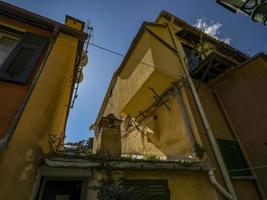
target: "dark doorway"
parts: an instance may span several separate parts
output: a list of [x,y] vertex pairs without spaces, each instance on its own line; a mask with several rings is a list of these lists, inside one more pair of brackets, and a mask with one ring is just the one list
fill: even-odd
[[82,185],[83,182],[81,181],[65,180],[46,180],[44,183],[43,190],[40,195],[41,195],[41,197],[37,199],[44,200],[79,200],[81,199]]

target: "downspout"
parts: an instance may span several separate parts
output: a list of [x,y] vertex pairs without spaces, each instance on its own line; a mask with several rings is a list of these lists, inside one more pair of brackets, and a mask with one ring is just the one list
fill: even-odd
[[180,106],[182,115],[188,132],[190,141],[191,141],[193,152],[195,152],[195,148],[196,138],[194,136],[193,129],[192,125],[191,127],[192,122],[190,122],[190,119],[188,115],[188,110],[184,103],[184,99],[183,99],[181,94],[180,93],[178,86],[175,85],[174,87],[174,91],[176,98],[177,101],[179,106]]
[[180,96],[182,105],[184,110],[185,110],[187,118],[187,120],[189,123],[191,131],[192,138],[193,138],[195,143],[202,144],[198,133],[198,129],[196,123],[195,123],[192,111],[188,102],[188,100],[185,89],[186,86],[184,85],[183,81],[181,81],[177,83],[178,84],[173,87],[175,87],[174,91],[175,89],[176,96]]
[[226,199],[231,200],[235,200],[236,198],[235,196],[230,193],[218,182],[216,178],[213,170],[209,170],[208,173],[209,180],[211,184],[212,185],[214,186],[216,190],[220,192]]
[[195,88],[194,84],[188,71],[188,68],[185,66],[178,53],[179,51],[177,46],[175,42],[175,35],[172,30],[171,26],[174,20],[174,17],[172,17],[171,22],[168,23],[168,30],[170,34],[173,44],[176,50],[176,55],[178,59],[181,64],[183,71],[188,81],[190,89],[191,89],[193,97],[200,115],[208,137],[215,155],[217,161],[226,184],[227,188],[232,196],[232,200],[237,200],[237,199],[230,177],[228,173],[222,157],[218,147],[213,133],[210,126],[205,112],[202,105],[199,97]]

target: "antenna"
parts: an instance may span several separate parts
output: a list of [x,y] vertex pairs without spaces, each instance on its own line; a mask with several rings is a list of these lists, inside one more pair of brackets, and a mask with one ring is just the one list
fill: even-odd
[[88,52],[88,48],[90,40],[92,36],[93,28],[91,25],[90,19],[89,21],[88,19],[85,25],[86,30],[87,28],[86,32],[88,35],[87,41],[85,42],[86,44],[86,49],[85,47],[86,54]]
[[93,29],[93,28],[90,21],[88,19],[85,25],[85,31],[88,35],[88,37],[86,41],[84,42],[86,45],[84,50],[82,51],[81,56],[78,63],[79,63],[78,70],[77,68],[76,76],[74,80],[75,82],[74,89],[74,93],[72,101],[70,106],[71,110],[74,106],[75,101],[78,96],[78,92],[79,84],[82,82],[83,78],[83,71],[82,73],[83,68],[88,62],[88,55],[87,57],[88,50],[88,46],[92,35]]

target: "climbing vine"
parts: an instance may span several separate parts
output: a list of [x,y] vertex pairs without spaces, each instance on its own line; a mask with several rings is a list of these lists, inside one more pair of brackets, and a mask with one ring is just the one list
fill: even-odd
[[119,172],[117,172],[117,174],[109,168],[107,168],[102,172],[102,176],[98,181],[97,185],[93,188],[96,190],[98,200],[131,200],[131,189],[125,187],[125,184],[127,180],[125,176],[124,176]]

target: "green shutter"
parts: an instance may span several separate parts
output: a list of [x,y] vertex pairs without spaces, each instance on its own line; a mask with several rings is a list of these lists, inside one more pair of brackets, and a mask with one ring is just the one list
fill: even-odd
[[217,142],[222,155],[226,166],[229,172],[230,176],[234,177],[235,176],[251,176],[251,174],[249,170],[243,170],[248,168],[248,166],[243,155],[239,146],[237,142],[236,141],[220,139],[217,139]]
[[2,79],[16,82],[23,83],[27,82],[27,81],[31,74],[41,54],[45,47],[48,40],[46,37],[44,37],[31,33],[25,33],[24,36],[3,64],[3,66],[1,66],[0,77]]
[[168,187],[168,181],[166,180],[128,180],[126,186],[131,192],[131,200],[170,200],[170,193]]
[[149,200],[167,200],[171,199],[169,197],[169,193],[168,186],[165,184],[158,184],[154,183],[156,184],[147,185],[149,197]]

